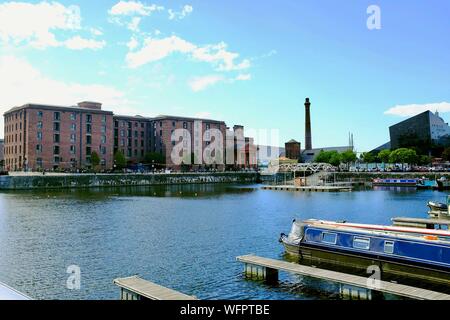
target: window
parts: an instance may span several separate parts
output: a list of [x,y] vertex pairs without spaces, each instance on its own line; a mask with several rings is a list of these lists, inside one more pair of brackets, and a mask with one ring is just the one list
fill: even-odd
[[322,242],[326,243],[335,244],[336,244],[337,240],[337,234],[333,233],[329,233],[326,232],[322,233]]
[[36,144],[36,151],[38,152],[42,152],[42,145],[38,144],[37,146]]
[[76,124],[72,123],[71,125],[71,129],[72,131],[76,131]]
[[59,163],[60,161],[60,157],[59,156],[55,156],[54,159],[54,163]]
[[37,126],[38,129],[42,129],[43,125],[42,121],[38,121]]
[[75,134],[71,134],[70,137],[70,142],[74,143],[75,141],[76,143],[76,135]]
[[55,121],[59,121],[60,119],[60,113],[58,112],[54,112],[54,119]]
[[206,124],[206,130],[209,130],[210,128],[210,124]]
[[59,146],[53,146],[53,153],[54,155],[58,155],[60,151],[60,150]]
[[100,148],[101,154],[105,155],[106,153],[106,147],[105,146],[101,146]]
[[54,141],[55,143],[59,143],[60,141],[60,135],[58,134],[54,134]]
[[102,122],[105,123],[106,123],[106,115],[102,115]]
[[71,154],[75,154],[76,153],[76,149],[74,145],[71,145],[70,148],[70,152]]
[[58,122],[54,122],[53,127],[54,131],[60,131],[60,123]]
[[141,128],[144,128],[144,123],[141,123]]
[[73,121],[76,120],[76,114],[75,113],[71,113],[70,115],[70,119]]
[[125,131],[124,130],[120,130],[120,134],[122,138],[123,137],[125,136]]
[[86,114],[86,121],[87,123],[91,123],[92,121],[92,115],[88,114],[87,116]]
[[393,254],[394,250],[394,241],[385,241],[384,244],[384,252],[389,254]]
[[176,122],[174,121],[172,121],[172,126],[175,127],[176,126]]
[[106,137],[107,136],[103,135],[101,137],[101,143],[104,144],[106,143]]
[[134,137],[138,137],[138,132],[136,129],[134,132]]
[[183,122],[183,128],[186,129],[187,129],[187,122]]
[[353,242],[353,246],[354,248],[368,250],[370,247],[370,239],[368,238],[354,237]]
[[86,155],[89,156],[91,155],[91,147],[86,147]]
[[87,137],[86,135],[86,144],[91,144],[92,142],[92,137],[88,135]]
[[86,127],[86,132],[88,133],[92,133],[92,128],[91,124],[87,124]]
[[141,138],[144,138],[144,131],[141,131],[140,134]]
[[43,112],[42,111],[38,111],[37,114],[38,118],[41,119],[42,119],[43,115]]
[[138,127],[138,122],[136,122],[134,123],[135,127]]
[[43,164],[42,158],[37,158],[36,161],[36,163],[38,167],[42,167],[42,162]]
[[102,133],[106,133],[106,126],[104,125],[101,126],[101,131]]
[[42,140],[42,132],[37,132],[37,138],[38,140]]

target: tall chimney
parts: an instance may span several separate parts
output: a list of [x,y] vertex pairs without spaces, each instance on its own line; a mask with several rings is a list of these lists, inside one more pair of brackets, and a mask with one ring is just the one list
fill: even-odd
[[310,103],[309,98],[306,98],[305,101],[304,106],[305,104],[305,150],[311,150],[312,148],[312,143],[311,128],[310,109]]

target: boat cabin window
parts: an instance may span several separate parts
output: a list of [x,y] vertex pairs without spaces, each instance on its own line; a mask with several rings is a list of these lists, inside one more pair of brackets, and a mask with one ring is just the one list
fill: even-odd
[[336,244],[337,240],[337,234],[333,233],[322,232],[322,242],[333,244]]
[[359,249],[363,249],[368,250],[370,247],[370,239],[368,238],[354,237],[353,242],[353,247]]
[[385,241],[384,244],[384,252],[389,254],[393,254],[394,250],[394,241]]

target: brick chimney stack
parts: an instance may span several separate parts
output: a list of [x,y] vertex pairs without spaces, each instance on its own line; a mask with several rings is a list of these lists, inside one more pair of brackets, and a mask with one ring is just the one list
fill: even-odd
[[311,127],[310,110],[310,106],[311,104],[308,97],[305,100],[304,106],[305,104],[305,150],[311,150],[312,148],[312,140]]

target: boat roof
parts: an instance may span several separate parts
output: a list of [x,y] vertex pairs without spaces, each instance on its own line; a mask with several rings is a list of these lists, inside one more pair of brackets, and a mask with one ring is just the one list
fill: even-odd
[[31,298],[24,294],[12,288],[7,285],[0,282],[0,300],[32,300]]
[[373,231],[386,232],[396,234],[415,235],[413,234],[428,235],[442,237],[446,237],[450,239],[450,230],[444,230],[428,229],[412,227],[388,226],[383,225],[367,224],[363,224],[343,222],[328,221],[324,220],[309,219],[303,222],[305,223],[314,225],[318,225],[335,228],[341,228],[357,230],[366,230]]

